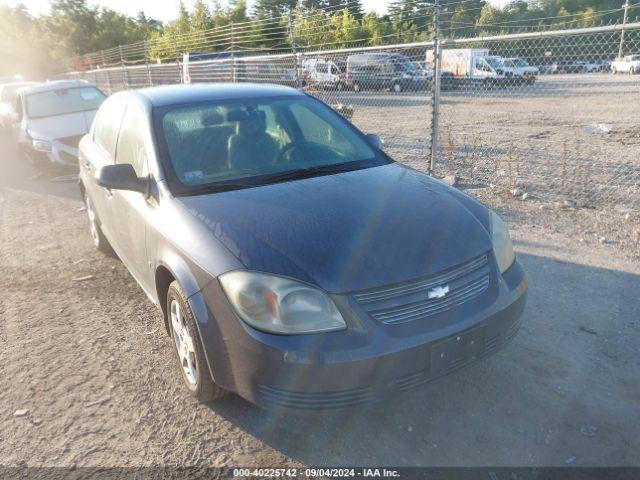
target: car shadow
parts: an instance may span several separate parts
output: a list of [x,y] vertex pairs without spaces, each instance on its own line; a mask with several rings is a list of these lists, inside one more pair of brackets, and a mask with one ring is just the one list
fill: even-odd
[[[510,344],[494,355],[453,375],[434,381],[421,389],[391,397],[377,404],[338,412],[301,416],[262,410],[235,396],[210,405],[211,410],[279,452],[306,465],[385,465],[404,466],[447,465],[461,466],[496,465],[565,465],[565,460],[575,457],[576,464],[601,465],[633,464],[633,454],[640,446],[640,436],[628,421],[640,399],[640,387],[633,377],[639,366],[636,354],[640,313],[637,296],[640,286],[640,275],[568,262],[520,252],[519,258],[529,275],[530,288],[523,328]],[[584,434],[585,425],[598,431],[596,438]]]

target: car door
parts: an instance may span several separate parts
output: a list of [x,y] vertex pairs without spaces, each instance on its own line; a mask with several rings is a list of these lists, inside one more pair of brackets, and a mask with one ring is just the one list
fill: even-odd
[[[118,246],[118,253],[133,275],[145,290],[151,291],[153,279],[148,264],[146,245],[147,221],[150,209],[156,208],[150,198],[143,193],[124,190],[113,191],[112,207],[117,217],[115,223],[118,228],[114,233],[116,242]],[[117,142],[116,155],[116,164],[131,164],[139,178],[149,178],[148,152],[151,147],[151,136],[149,130],[146,113],[135,103],[130,103],[125,112]]]
[[91,140],[81,154],[80,163],[81,175],[84,185],[96,211],[103,232],[118,254],[118,247],[115,236],[118,227],[114,223],[114,215],[112,203],[113,199],[113,191],[100,186],[95,182],[95,174],[98,169],[106,165],[113,164],[115,160],[116,145],[118,134],[126,106],[122,100],[114,98],[107,101],[98,111],[91,133]]

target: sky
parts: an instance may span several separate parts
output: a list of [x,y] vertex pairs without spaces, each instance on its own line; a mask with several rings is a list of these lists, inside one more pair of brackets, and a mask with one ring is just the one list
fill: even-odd
[[[147,16],[163,21],[167,21],[176,17],[178,9],[179,0],[105,0],[101,1],[93,0],[89,0],[90,4],[108,7],[112,9],[129,15],[134,16],[140,11],[144,11]],[[0,0],[0,3],[8,4],[13,6],[19,3],[23,3],[33,14],[47,13],[49,10],[49,0]],[[391,0],[362,0],[365,11],[375,11],[379,14],[384,13]],[[492,0],[491,3],[499,5],[504,4],[507,0]],[[194,0],[184,0],[185,5],[189,7],[194,3]],[[251,0],[247,3],[251,6]]]

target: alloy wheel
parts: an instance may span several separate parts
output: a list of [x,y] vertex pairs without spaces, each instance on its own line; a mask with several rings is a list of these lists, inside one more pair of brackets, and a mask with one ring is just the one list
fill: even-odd
[[196,354],[193,339],[190,334],[186,323],[186,319],[178,301],[174,299],[171,301],[170,312],[171,322],[173,337],[176,349],[185,379],[192,386],[197,384]]

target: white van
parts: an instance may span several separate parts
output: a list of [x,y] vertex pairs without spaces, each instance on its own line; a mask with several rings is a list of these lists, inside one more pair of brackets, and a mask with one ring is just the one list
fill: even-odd
[[305,59],[302,64],[302,74],[304,85],[316,85],[323,87],[334,88],[340,90],[344,89],[343,75],[341,70],[333,61],[322,59]]

